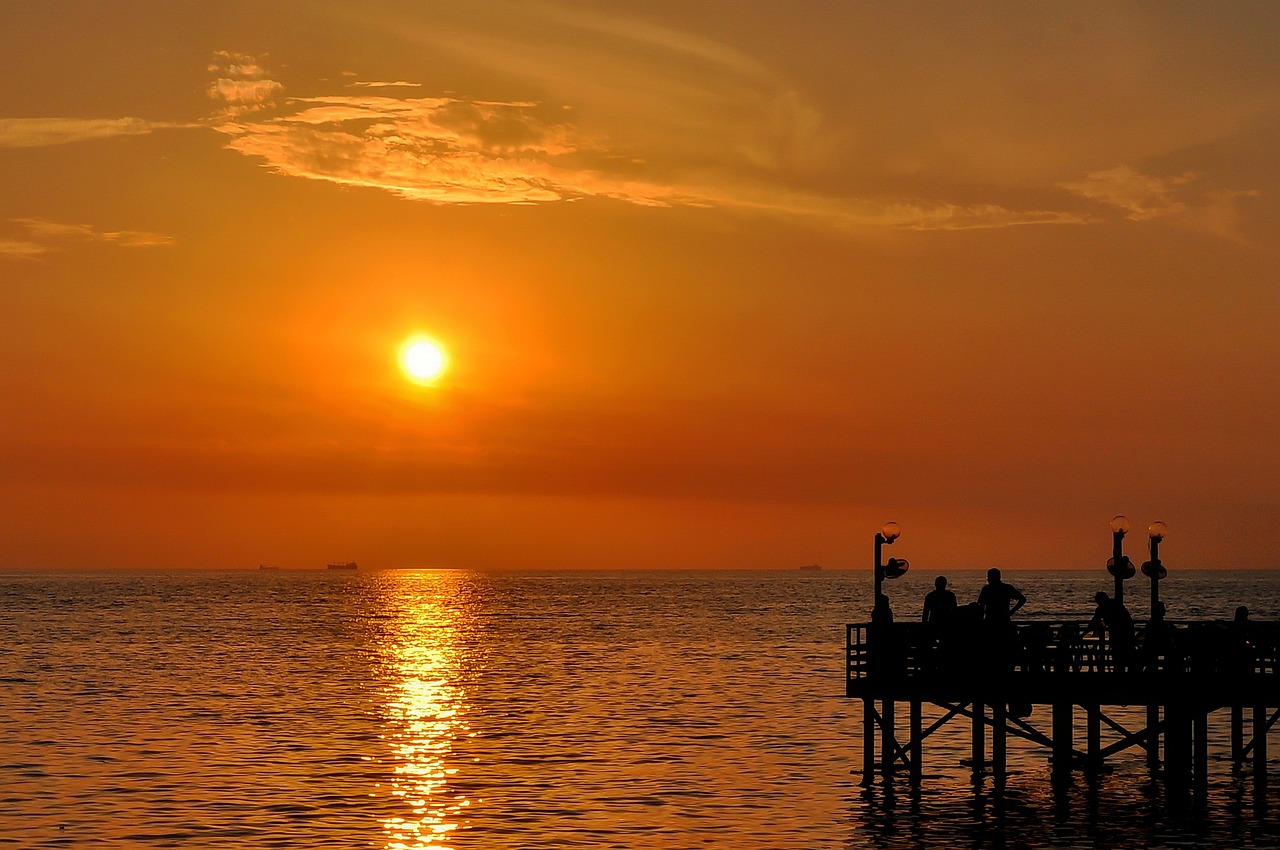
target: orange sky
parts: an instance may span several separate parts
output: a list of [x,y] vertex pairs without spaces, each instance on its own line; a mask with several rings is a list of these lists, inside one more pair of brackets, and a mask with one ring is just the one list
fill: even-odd
[[[902,554],[927,571],[959,567],[1101,567],[1111,548],[1106,522],[1117,512],[1172,528],[1162,554],[1172,568],[1277,566],[1280,483],[1280,336],[1278,332],[1280,7],[1274,4],[888,4],[725,2],[225,2],[217,4],[13,0],[0,13],[7,83],[0,100],[0,567],[316,566],[338,558],[372,566],[546,567],[865,567],[872,534],[888,518],[903,524]],[[423,332],[445,343],[453,365],[433,387],[407,383],[395,362],[402,341]]]

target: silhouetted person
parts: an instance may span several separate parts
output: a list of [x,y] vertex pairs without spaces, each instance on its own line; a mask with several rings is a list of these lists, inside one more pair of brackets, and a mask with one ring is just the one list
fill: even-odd
[[947,578],[939,575],[935,580],[935,589],[926,595],[922,614],[922,622],[936,626],[944,625],[953,619],[958,605],[956,595],[951,590],[947,589]]
[[1241,672],[1252,672],[1254,668],[1254,650],[1252,640],[1252,623],[1249,619],[1249,612],[1247,606],[1241,605],[1236,608],[1235,615],[1228,628],[1228,636],[1227,647],[1230,657],[1227,661],[1229,668]]
[[1176,646],[1175,628],[1165,620],[1166,608],[1163,602],[1156,600],[1143,634],[1142,653],[1147,671],[1179,669],[1181,665]]
[[943,655],[951,653],[955,648],[955,635],[958,603],[955,594],[947,588],[947,579],[943,576],[938,576],[935,580],[935,589],[925,596],[921,619],[924,626],[924,645],[926,653],[924,657],[927,665],[934,669],[942,668],[947,662]]
[[977,604],[982,614],[982,655],[979,666],[988,676],[1002,676],[1012,670],[1015,654],[1013,628],[1010,617],[1026,603],[1026,597],[1016,588],[1002,581],[1000,570],[992,567],[987,573],[988,581],[979,594]]
[[987,572],[988,582],[983,588],[978,597],[978,604],[981,608],[984,622],[992,626],[1004,626],[1010,624],[1012,615],[1026,604],[1026,597],[1015,587],[1002,581],[1000,569],[992,568]]
[[1101,636],[1104,625],[1110,642],[1117,671],[1124,671],[1127,667],[1135,646],[1135,630],[1133,618],[1125,606],[1117,600],[1113,600],[1104,592],[1098,592],[1094,598],[1097,608],[1085,632]]

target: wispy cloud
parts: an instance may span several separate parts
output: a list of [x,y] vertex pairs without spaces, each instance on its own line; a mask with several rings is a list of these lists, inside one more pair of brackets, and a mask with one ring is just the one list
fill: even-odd
[[387,82],[383,81],[357,81],[349,84],[350,87],[359,88],[417,88],[422,86],[421,83],[402,81]]
[[287,108],[268,118],[244,118],[219,124],[218,130],[232,137],[228,146],[241,153],[262,158],[271,169],[284,174],[385,190],[406,198],[444,203],[522,203],[557,200],[588,193],[572,184],[573,169],[556,165],[555,160],[576,151],[571,131],[525,104],[463,101],[450,98],[399,98],[365,96],[296,98],[288,100]]
[[109,244],[127,248],[141,248],[171,245],[174,239],[166,235],[147,231],[125,230],[105,230],[86,224],[69,224],[38,218],[16,218],[9,221],[10,227],[18,231],[17,235],[0,239],[0,256],[12,259],[34,259],[53,251],[62,250],[77,244]]
[[1081,224],[1087,223],[1089,219],[1076,213],[1057,211],[1028,211],[1014,210],[996,204],[958,205],[941,203],[930,205],[895,204],[882,207],[880,212],[881,226],[914,230],[967,230],[1011,227],[1015,226]]
[[260,108],[270,104],[275,96],[283,92],[283,85],[273,80],[252,80],[220,78],[210,84],[209,93],[212,98],[227,104],[229,108]]
[[[588,197],[604,197],[646,206],[690,205],[801,217],[839,227],[950,230],[1080,222],[1078,215],[1051,211],[1022,212],[994,204],[906,203],[895,200],[822,196],[787,189],[783,180],[741,179],[702,168],[696,180],[656,172],[647,162],[601,134],[586,132],[573,121],[574,109],[528,101],[469,100],[456,97],[411,97],[374,94],[274,98],[282,88],[253,89],[271,80],[257,64],[263,77],[242,82],[247,96],[233,102],[248,108],[224,110],[215,128],[230,137],[228,148],[263,161],[269,169],[285,175],[382,190],[407,199],[437,203],[544,203]],[[755,76],[763,72],[745,60],[711,54],[717,65]],[[241,89],[229,86],[210,93],[221,103],[230,104]],[[753,171],[768,168],[764,158],[747,156]],[[700,56],[710,49],[697,43],[679,47]],[[385,90],[402,84],[364,83],[361,88]]]
[[258,57],[226,51],[217,51],[207,69],[216,76],[207,89],[210,98],[221,103],[221,116],[239,116],[268,108],[274,105],[276,97],[284,92],[284,85],[268,77],[268,72]]
[[50,146],[110,137],[144,135],[160,128],[168,128],[187,125],[152,122],[132,117],[109,119],[95,119],[48,117],[30,118],[0,118],[0,148],[26,148]]
[[214,52],[212,60],[208,66],[210,72],[220,73],[243,79],[260,79],[266,77],[267,73],[259,58],[251,55],[232,52],[224,50],[219,50]]
[[1228,190],[1214,189],[1206,192],[1202,203],[1192,208],[1182,217],[1189,227],[1216,235],[1229,240],[1242,243],[1246,240],[1240,231],[1244,216],[1240,203],[1246,199],[1260,197],[1262,193],[1256,190]]
[[19,239],[0,239],[0,256],[12,259],[35,259],[49,250],[47,246],[27,240]]
[[1127,220],[1138,222],[1167,218],[1180,225],[1240,242],[1241,200],[1260,195],[1257,190],[1227,190],[1203,186],[1201,176],[1191,171],[1165,177],[1142,173],[1130,166],[1122,165],[1111,169],[1089,173],[1083,181],[1062,183],[1061,187],[1087,199],[1121,210]]
[[1190,172],[1170,177],[1161,177],[1143,174],[1126,164],[1108,170],[1089,173],[1084,181],[1063,183],[1061,186],[1085,198],[1113,206],[1125,212],[1125,217],[1134,221],[1143,221],[1181,213],[1187,209],[1187,203],[1174,197],[1176,190],[1196,180],[1196,175]]

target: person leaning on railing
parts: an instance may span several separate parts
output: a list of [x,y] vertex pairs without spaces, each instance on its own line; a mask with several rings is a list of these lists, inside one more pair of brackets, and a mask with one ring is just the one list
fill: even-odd
[[1097,608],[1086,630],[1086,634],[1092,633],[1101,636],[1104,624],[1111,647],[1114,669],[1118,672],[1123,672],[1129,667],[1135,644],[1135,629],[1133,619],[1126,607],[1118,600],[1113,600],[1104,592],[1098,592],[1094,597]]
[[1242,605],[1237,607],[1234,618],[1228,627],[1226,647],[1229,654],[1229,670],[1238,673],[1253,673],[1256,667],[1255,648],[1252,641],[1253,625],[1249,618],[1249,611],[1247,606]]

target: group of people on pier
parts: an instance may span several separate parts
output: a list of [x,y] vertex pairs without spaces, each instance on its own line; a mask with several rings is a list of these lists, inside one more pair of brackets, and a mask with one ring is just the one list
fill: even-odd
[[[1013,669],[1016,662],[1026,669],[1080,669],[1088,647],[1106,647],[1106,668],[1116,672],[1148,672],[1182,669],[1185,663],[1211,656],[1214,667],[1233,666],[1242,671],[1253,668],[1255,631],[1246,606],[1240,606],[1226,630],[1207,635],[1182,635],[1165,619],[1165,605],[1157,600],[1140,636],[1133,617],[1122,601],[1100,591],[1094,595],[1095,612],[1082,630],[1078,623],[1059,623],[1055,628],[1044,622],[1031,622],[1015,629],[1012,618],[1028,601],[1022,591],[1003,580],[999,568],[987,572],[987,581],[974,602],[961,606],[945,575],[936,577],[934,589],[924,597],[921,619],[924,629],[915,642],[923,642],[924,667],[955,672],[976,669],[992,673]],[[879,593],[873,609],[869,639],[873,665],[887,671],[900,667],[901,653],[893,636],[903,634],[893,627],[893,613],[886,595]],[[1096,652],[1088,663],[1097,664]]]
[[[1008,624],[1015,613],[1026,604],[1026,597],[1014,586],[1002,581],[1000,570],[993,568],[988,571],[988,582],[981,591],[972,611],[982,622],[990,624]],[[923,622],[937,626],[947,625],[957,614],[959,605],[955,593],[947,588],[948,582],[946,576],[938,576],[935,582],[935,589],[925,596],[922,618]]]

